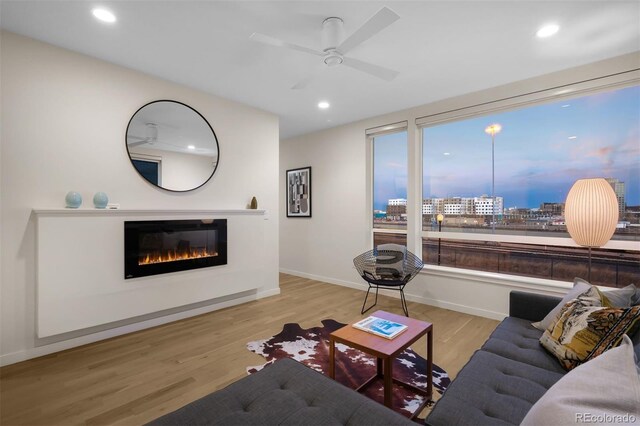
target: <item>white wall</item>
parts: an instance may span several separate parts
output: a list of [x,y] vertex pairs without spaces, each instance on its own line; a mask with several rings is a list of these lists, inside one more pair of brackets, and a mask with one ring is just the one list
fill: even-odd
[[[173,318],[278,292],[278,223],[277,219],[280,205],[278,174],[278,119],[275,115],[137,72],[6,32],[1,32],[1,85],[2,131],[0,183],[1,244],[0,345],[1,363],[7,363],[139,328],[157,324],[160,320],[145,316],[92,330],[90,335],[73,334],[45,340],[35,338],[36,288],[35,264],[36,236],[32,208],[63,208],[65,194],[72,189],[83,194],[85,208],[91,208],[91,199],[96,191],[106,191],[111,201],[129,209],[243,209],[255,195],[261,208],[269,211],[264,226],[264,244],[271,249],[266,254],[265,285],[256,291],[201,302],[188,314],[173,310],[165,313]],[[157,99],[171,99],[183,102],[198,110],[211,124],[219,140],[221,161],[214,177],[204,186],[193,192],[174,193],[155,188],[140,177],[130,163],[125,145],[125,131],[130,118],[140,106]]]
[[[638,68],[640,55],[636,53],[629,55],[437,102],[282,141],[280,145],[280,183],[283,187],[285,170],[293,168],[311,166],[313,171],[312,186],[312,219],[286,218],[285,211],[280,214],[280,263],[281,271],[343,285],[365,289],[364,282],[353,269],[352,258],[371,248],[372,240],[370,228],[371,206],[367,190],[367,158],[369,154],[364,130],[404,121],[408,121],[409,166],[408,205],[418,206],[415,216],[418,220],[408,223],[408,247],[419,250],[419,204],[413,201],[421,199],[421,183],[412,178],[415,170],[419,170],[421,159],[415,152],[420,139],[414,123],[417,118],[547,89]],[[435,267],[427,267],[406,289],[408,299],[498,319],[508,314],[508,291],[518,288],[553,294],[563,293],[571,284],[553,281]]]

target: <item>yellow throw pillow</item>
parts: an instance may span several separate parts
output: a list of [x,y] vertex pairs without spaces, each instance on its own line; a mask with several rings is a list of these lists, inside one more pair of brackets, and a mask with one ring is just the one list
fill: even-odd
[[618,345],[624,335],[632,330],[640,318],[640,305],[629,308],[612,308],[607,298],[596,287],[592,287],[564,305],[554,320],[545,331],[540,339],[540,343],[557,358],[563,367],[569,370],[603,353],[607,350]]

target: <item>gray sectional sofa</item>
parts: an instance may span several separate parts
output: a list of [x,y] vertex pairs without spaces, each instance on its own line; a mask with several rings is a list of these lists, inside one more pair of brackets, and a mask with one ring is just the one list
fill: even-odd
[[285,358],[216,392],[210,394],[148,424],[156,426],[199,425],[243,426],[248,425],[416,425],[405,417],[370,399],[289,358]]
[[[510,316],[503,320],[485,343],[472,357],[458,374],[426,419],[426,424],[432,426],[455,425],[519,425],[531,408],[553,384],[566,374],[555,357],[549,354],[539,343],[542,332],[531,326],[531,322],[539,321],[559,303],[562,298],[514,291],[510,295]],[[632,338],[636,355],[640,358],[640,332],[636,332]]]
[[[457,425],[519,425],[531,408],[566,372],[555,358],[544,350],[538,341],[543,332],[531,326],[531,322],[539,321],[559,303],[561,298],[515,291],[510,294],[510,316],[501,322],[489,338],[462,369],[426,418],[426,424],[432,426]],[[354,391],[291,359],[282,359],[270,366],[164,416],[150,423],[157,426],[180,425],[407,425],[415,424],[406,418]],[[640,360],[640,330],[632,338],[636,355]]]

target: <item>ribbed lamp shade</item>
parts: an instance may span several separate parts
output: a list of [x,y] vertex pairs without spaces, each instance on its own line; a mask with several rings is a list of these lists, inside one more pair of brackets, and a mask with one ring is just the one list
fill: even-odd
[[592,179],[581,179],[575,182],[568,194],[565,206],[565,221],[569,234],[577,244],[587,247],[601,247],[609,241],[615,231],[618,220],[618,204],[616,196],[610,184],[604,178],[594,178]]

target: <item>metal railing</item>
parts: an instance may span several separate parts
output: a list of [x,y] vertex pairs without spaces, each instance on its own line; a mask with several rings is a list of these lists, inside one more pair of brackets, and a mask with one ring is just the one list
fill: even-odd
[[[431,238],[423,238],[422,248],[423,260],[425,264],[437,265],[476,270],[565,281],[571,281],[576,277],[586,278],[588,270],[588,252],[587,248],[516,243],[510,242],[454,240]],[[640,282],[640,251],[593,249],[592,256],[591,283],[599,285],[613,287],[623,287],[629,284]],[[406,244],[406,234],[374,232],[374,245],[386,243]]]

